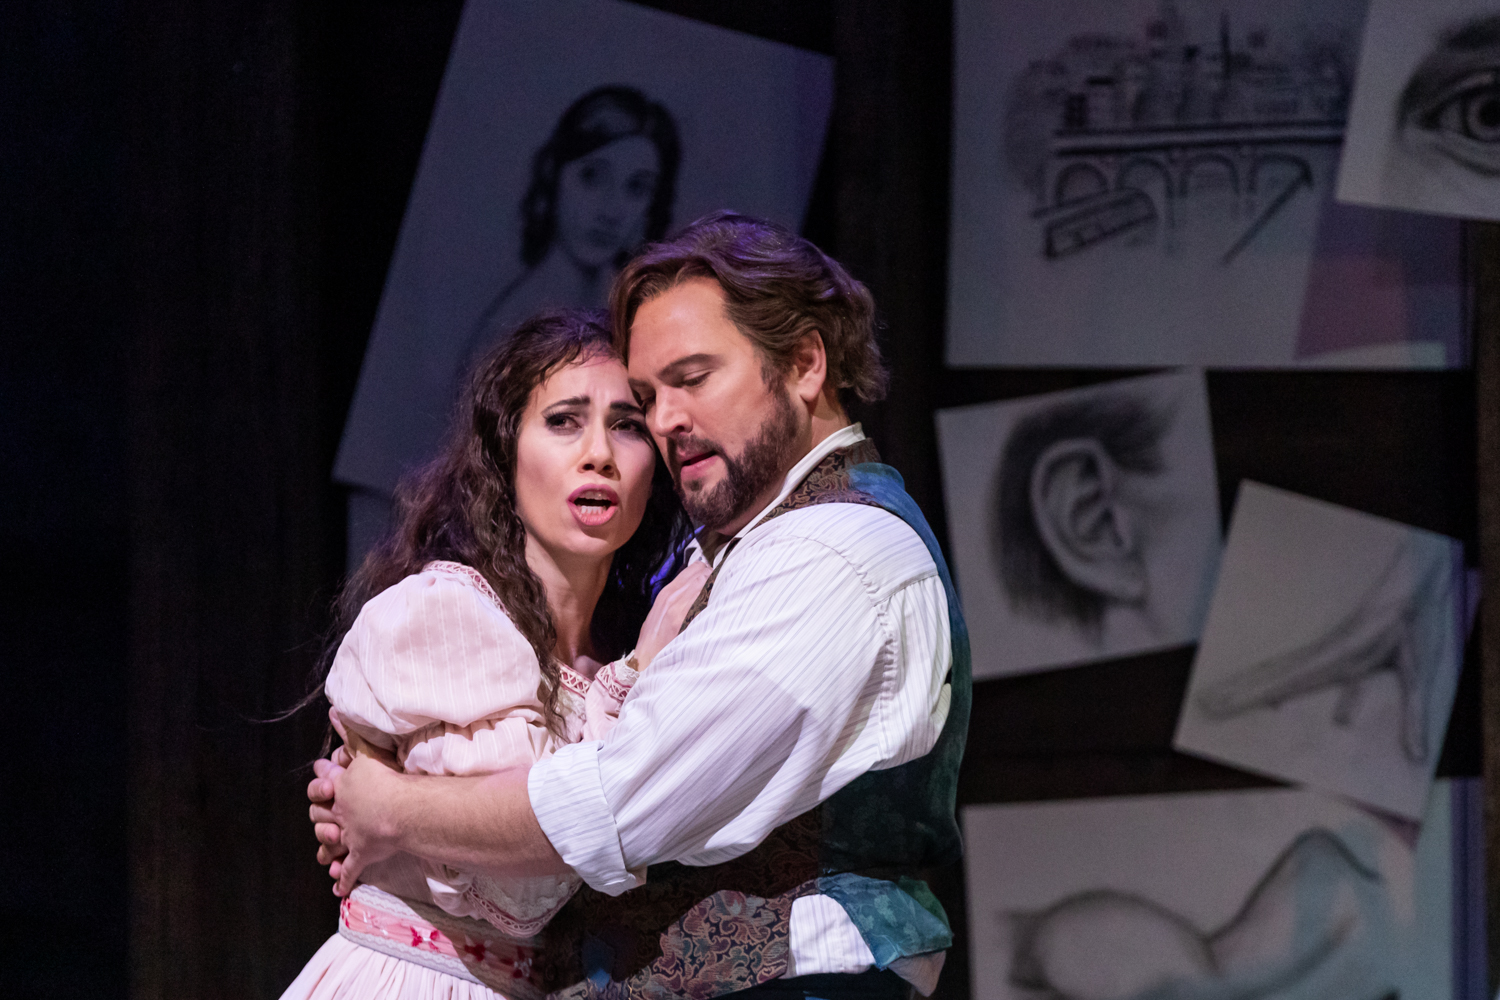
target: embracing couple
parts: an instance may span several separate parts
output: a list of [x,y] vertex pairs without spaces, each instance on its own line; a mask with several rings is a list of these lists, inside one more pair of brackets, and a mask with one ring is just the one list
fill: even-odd
[[[342,903],[339,928],[287,991],[285,998],[710,998],[727,996],[891,1000],[932,992],[952,938],[945,914],[919,873],[959,859],[954,792],[970,707],[967,634],[943,558],[924,517],[840,403],[842,392],[877,400],[885,384],[868,291],[812,244],[775,225],[720,212],[641,252],[615,279],[609,316],[561,312],[534,317],[479,363],[444,455],[403,488],[391,534],[346,585],[340,644],[324,687],[346,746],[315,766],[310,816]],[[677,562],[686,565],[652,600],[652,590]]]

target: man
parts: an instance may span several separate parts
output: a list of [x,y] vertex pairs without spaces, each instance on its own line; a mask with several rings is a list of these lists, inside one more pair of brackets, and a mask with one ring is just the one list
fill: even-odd
[[323,859],[347,894],[363,866],[402,850],[465,870],[510,873],[575,870],[587,884],[547,930],[551,987],[576,997],[719,996],[748,990],[763,995],[894,998],[934,988],[951,935],[941,908],[916,872],[959,858],[953,799],[970,703],[967,636],[946,568],[925,520],[840,403],[840,390],[879,399],[886,378],[873,337],[873,304],[865,288],[811,244],[776,226],[722,212],[643,252],[618,276],[612,297],[615,328],[634,388],[690,515],[702,525],[692,556],[712,568],[681,629],[642,673],[607,740],[570,745],[521,774],[470,779],[407,777],[360,758],[344,770],[322,761],[309,791]]

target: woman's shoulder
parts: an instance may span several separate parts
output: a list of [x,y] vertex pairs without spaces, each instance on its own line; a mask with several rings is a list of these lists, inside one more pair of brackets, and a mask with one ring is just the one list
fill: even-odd
[[361,611],[356,625],[375,632],[403,631],[418,626],[425,632],[457,630],[461,632],[498,633],[520,642],[529,649],[488,581],[477,569],[459,562],[440,560],[427,563],[419,572],[407,576],[369,600]]
[[443,584],[453,584],[475,592],[503,613],[503,605],[489,582],[480,571],[464,563],[448,560],[435,560],[426,564],[420,572],[405,579],[420,581],[417,585],[431,587]]

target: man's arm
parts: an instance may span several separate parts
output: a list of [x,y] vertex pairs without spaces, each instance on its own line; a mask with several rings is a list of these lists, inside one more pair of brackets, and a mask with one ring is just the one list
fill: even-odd
[[525,770],[513,769],[479,777],[432,777],[400,774],[364,756],[356,756],[346,769],[329,765],[308,790],[315,801],[310,813],[324,847],[319,853],[320,861],[333,861],[337,896],[349,895],[365,867],[401,851],[442,861],[461,870],[507,876],[562,874],[570,871],[539,827],[528,799]]
[[[863,506],[834,504],[795,514],[741,545],[719,575],[713,601],[638,681],[618,724],[603,743],[567,745],[530,771],[531,801],[542,829],[569,865],[594,888],[613,895],[634,887],[638,868],[669,859],[695,865],[720,863],[756,847],[773,828],[812,808],[868,769],[892,766],[928,751],[947,717],[949,650],[946,603],[931,557],[913,531],[889,514]],[[858,566],[843,554],[853,548],[861,557]]]

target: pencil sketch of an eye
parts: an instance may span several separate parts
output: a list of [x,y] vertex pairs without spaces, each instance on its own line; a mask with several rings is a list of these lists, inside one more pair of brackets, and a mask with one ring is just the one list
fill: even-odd
[[1444,37],[1434,51],[1417,68],[1398,101],[1398,132],[1408,144],[1435,152],[1472,171],[1488,176],[1500,174],[1500,16],[1490,16],[1466,23]]

